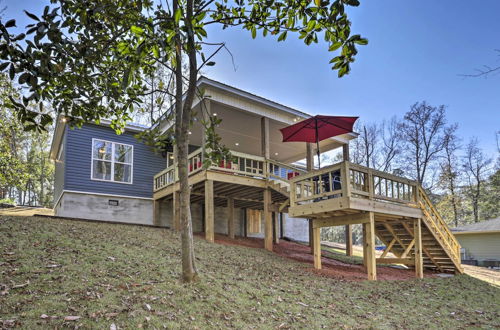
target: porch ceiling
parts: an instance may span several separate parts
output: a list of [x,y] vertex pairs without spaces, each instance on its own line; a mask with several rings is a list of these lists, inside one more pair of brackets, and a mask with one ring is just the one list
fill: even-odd
[[[211,113],[222,119],[222,122],[216,130],[222,139],[223,143],[230,149],[236,151],[256,155],[261,155],[261,116],[236,108],[225,105],[217,102],[211,101]],[[282,122],[270,118],[270,154],[271,158],[284,163],[290,163],[304,159],[306,156],[306,144],[299,142],[282,142],[282,136],[279,130],[280,129],[290,124]],[[346,134],[319,142],[320,146],[321,152],[325,152],[341,146],[354,137],[354,136]],[[191,130],[190,143],[196,145],[202,145],[202,126],[199,119],[196,120]],[[202,111],[199,103],[195,109],[200,119]]]

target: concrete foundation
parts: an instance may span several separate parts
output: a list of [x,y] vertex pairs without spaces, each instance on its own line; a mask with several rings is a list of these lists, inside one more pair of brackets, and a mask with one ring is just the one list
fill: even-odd
[[[153,225],[153,201],[148,199],[132,198],[69,192],[65,191],[54,209],[56,216],[94,220],[129,223],[148,225]],[[290,218],[287,214],[283,214],[283,229],[279,228],[278,232],[282,232],[283,236],[294,240],[307,242],[309,238],[308,219]],[[161,200],[160,207],[158,226],[173,228],[173,220],[172,201]],[[226,207],[215,207],[215,215],[214,224],[216,233],[223,234],[228,234],[228,211]],[[191,204],[192,223],[194,232],[204,232],[204,212],[202,203]],[[240,208],[234,208],[235,236],[244,236],[245,232],[244,224],[245,210]],[[247,233],[247,237],[264,238],[265,220],[262,212],[260,233]],[[276,219],[279,223],[279,214]]]
[[153,201],[149,199],[145,199],[99,195],[68,192],[64,192],[54,210],[56,216],[84,219],[116,222],[131,223],[147,225],[153,225]]

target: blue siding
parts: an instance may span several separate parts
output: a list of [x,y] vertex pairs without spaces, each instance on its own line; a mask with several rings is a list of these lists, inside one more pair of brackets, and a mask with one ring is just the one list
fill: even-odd
[[[121,135],[116,135],[114,131],[109,127],[87,124],[80,129],[76,128],[72,130],[68,128],[66,132],[66,159],[64,189],[69,190],[140,197],[152,197],[153,191],[153,176],[165,168],[166,160],[159,154],[155,154],[152,148],[141,143],[133,137],[135,133],[127,132]],[[95,138],[109,141],[133,145],[133,183],[129,184],[91,180],[91,169],[92,139]]]

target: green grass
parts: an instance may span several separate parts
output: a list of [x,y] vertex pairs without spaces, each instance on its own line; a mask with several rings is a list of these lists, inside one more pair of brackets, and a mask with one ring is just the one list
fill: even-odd
[[[309,265],[282,258],[264,250],[212,244],[195,237],[197,264],[201,276],[197,283],[186,285],[179,282],[180,268],[179,235],[165,229],[31,217],[14,217],[2,216],[0,220],[0,326],[18,326],[31,329],[39,328],[83,327],[109,329],[113,323],[119,328],[134,329],[140,327],[163,328],[322,328],[456,328],[475,327],[494,328],[500,326],[500,289],[466,275],[444,278],[406,281],[350,282],[317,276],[308,270]],[[81,316],[77,321],[64,321],[65,316]]]

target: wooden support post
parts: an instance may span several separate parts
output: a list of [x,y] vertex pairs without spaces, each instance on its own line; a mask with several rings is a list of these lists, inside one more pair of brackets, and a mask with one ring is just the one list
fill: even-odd
[[314,228],[312,234],[313,247],[314,263],[314,268],[316,269],[320,269],[322,268],[321,261],[321,238],[320,236],[321,232],[321,228],[317,227],[319,228]]
[[345,228],[345,232],[346,250],[346,255],[349,256],[353,256],[353,252],[352,233],[352,225],[346,225]]
[[234,199],[231,197],[227,199],[228,225],[228,234],[229,238],[234,239],[235,235],[234,224]]
[[263,198],[264,202],[264,209],[265,231],[265,237],[264,239],[265,243],[265,247],[268,251],[272,251],[273,249],[273,232],[272,217],[272,213],[270,210],[271,195],[271,191],[269,189],[265,189],[263,193],[264,194]]
[[247,219],[247,208],[242,208],[243,218],[242,232],[242,236],[246,238],[248,236]]
[[267,159],[270,157],[270,153],[269,132],[269,118],[267,117],[262,117],[261,120],[261,156],[262,156]]
[[161,213],[160,210],[161,204],[160,200],[154,200],[153,203],[153,225],[156,226],[160,226],[161,224],[160,217]]
[[[202,108],[201,114],[202,120],[206,122],[209,122],[210,116],[212,116],[211,105],[211,100],[207,98],[203,98],[201,102],[203,102],[206,108],[204,112]],[[205,127],[202,124],[202,130],[201,134],[202,138],[202,146],[201,144],[202,152],[201,157],[202,163],[205,159],[205,155],[207,151],[206,149],[206,145],[207,139]],[[201,106],[203,107],[203,103]]]
[[308,219],[309,235],[309,245],[311,250],[311,254],[314,254],[313,237],[313,219]]
[[175,231],[179,231],[180,229],[180,192],[174,190],[173,195],[173,208],[172,206],[173,214],[173,226],[172,226]]
[[273,212],[272,215],[273,221],[273,225],[274,231],[273,236],[274,240],[273,240],[275,244],[279,244],[280,232],[280,227],[278,217],[276,212]]
[[206,180],[205,183],[205,236],[206,240],[210,242],[214,242],[214,201],[213,180]]
[[349,161],[350,156],[349,153],[349,142],[348,142],[342,146],[343,152],[343,161]]
[[280,221],[280,239],[283,239],[285,236],[285,226],[286,222],[284,214],[281,212],[279,213]]
[[363,267],[366,272],[367,270],[367,253],[366,255],[367,249],[366,250],[367,242],[367,237],[365,224],[363,222],[362,227],[362,232],[363,250]]
[[314,159],[313,144],[311,143],[307,143],[306,146],[306,169],[308,172],[314,170]]
[[414,253],[415,257],[415,267],[416,277],[419,278],[423,278],[423,252],[422,245],[421,224],[421,220],[419,217],[414,223],[414,231],[415,249]]
[[365,243],[363,247],[366,252],[363,253],[366,257],[366,265],[368,277],[368,280],[377,280],[376,268],[375,247],[375,236],[374,217],[374,213],[369,211],[370,222],[364,224],[366,236]]

